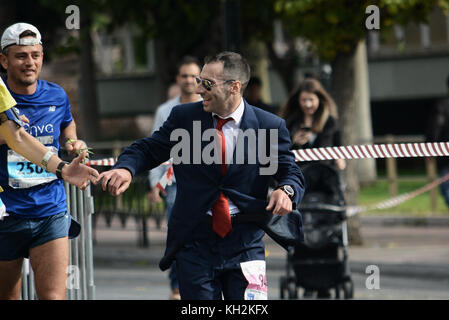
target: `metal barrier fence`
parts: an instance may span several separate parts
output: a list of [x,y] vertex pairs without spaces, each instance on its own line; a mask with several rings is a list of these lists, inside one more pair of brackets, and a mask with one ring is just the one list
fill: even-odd
[[[83,191],[65,182],[65,188],[67,200],[68,213],[81,224],[81,234],[76,238],[69,241],[69,260],[66,296],[68,300],[91,300],[95,299],[94,271],[93,264],[92,224],[92,216],[94,213],[94,203],[90,186],[84,191]],[[22,277],[22,283],[21,300],[33,300],[37,299],[34,283],[34,275],[28,259],[25,259],[23,264]]]
[[[107,192],[102,191],[100,184],[92,187],[92,193],[94,197],[95,207],[95,214],[93,222],[94,232],[93,236],[94,246],[96,242],[96,238],[95,234],[97,221],[103,217],[106,224],[106,228],[112,228],[112,220],[119,219],[122,228],[125,229],[128,219],[134,219],[136,223],[137,246],[146,248],[150,246],[149,235],[150,231],[148,225],[150,219],[155,220],[156,228],[160,230],[162,221],[165,217],[166,208],[163,202],[159,203],[150,203],[147,198],[148,188],[148,184],[147,173],[143,173],[135,176],[132,181],[127,191],[123,194],[117,197],[112,196]],[[105,168],[98,167],[99,172]]]

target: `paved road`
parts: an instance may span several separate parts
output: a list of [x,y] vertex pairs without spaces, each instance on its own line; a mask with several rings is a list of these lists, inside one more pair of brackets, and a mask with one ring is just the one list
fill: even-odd
[[168,285],[167,273],[162,273],[159,269],[151,268],[116,268],[96,267],[95,272],[96,300],[164,300],[168,299],[170,291]]
[[[148,267],[108,268],[103,266],[95,268],[96,299],[101,300],[167,300],[169,293],[167,274],[161,272],[157,269]],[[415,300],[430,300],[449,299],[449,281],[443,281],[432,279],[415,279],[386,276],[380,276],[380,288],[370,290],[366,288],[365,284],[367,275],[352,273],[355,289],[355,294],[354,299],[359,300],[407,300],[411,299]],[[280,270],[268,270],[269,299],[275,300],[279,299],[279,277],[285,274]]]
[[[362,233],[366,244],[347,248],[355,287],[355,299],[449,299],[449,230],[448,226],[417,226],[384,225],[375,223],[362,225]],[[131,219],[124,230],[119,225],[118,219],[114,220],[112,228],[106,228],[100,218],[96,232],[97,244],[94,248],[96,299],[145,299],[166,300],[169,295],[167,273],[162,273],[156,266],[163,253],[165,240],[165,229],[157,230],[153,224],[149,224],[150,248],[137,248],[137,227]],[[267,253],[267,273],[270,299],[279,299],[279,277],[285,275],[286,256],[284,251],[271,241],[266,241]],[[368,276],[365,272],[367,266],[372,264],[378,265],[380,270],[380,288],[371,290],[366,288],[365,283]]]

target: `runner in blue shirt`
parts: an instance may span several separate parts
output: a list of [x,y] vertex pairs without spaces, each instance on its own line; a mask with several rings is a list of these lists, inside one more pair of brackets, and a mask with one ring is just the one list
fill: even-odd
[[[74,154],[86,148],[85,143],[77,139],[76,127],[71,114],[68,99],[63,89],[55,84],[38,79],[42,67],[43,55],[40,33],[33,25],[18,23],[7,28],[1,38],[0,64],[7,72],[6,84],[17,104],[17,111],[30,121],[23,126],[27,132],[38,139],[48,150],[42,160],[41,166],[27,160],[4,144],[0,148],[0,185],[4,191],[1,196],[6,208],[7,216],[0,221],[0,299],[18,299],[20,294],[20,283],[23,258],[29,257],[35,276],[36,291],[39,299],[65,299],[69,248],[68,237],[75,236],[79,233],[79,226],[68,216],[64,186],[61,180],[63,168],[67,167],[63,161],[59,163],[55,174],[42,168],[49,168],[50,162],[54,162],[54,155],[60,152],[59,138],[63,136],[68,151]],[[90,180],[95,182],[96,170],[90,172]],[[85,181],[80,187],[86,187],[89,181]]]

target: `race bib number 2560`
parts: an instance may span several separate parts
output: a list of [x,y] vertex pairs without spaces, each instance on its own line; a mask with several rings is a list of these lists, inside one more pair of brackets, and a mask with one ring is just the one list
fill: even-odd
[[[8,163],[9,185],[14,188],[20,189],[21,188],[28,188],[37,185],[50,182],[57,179],[56,175],[52,173],[48,172],[39,166],[32,163],[14,151],[12,150],[8,150]],[[52,147],[46,147],[52,151],[57,153],[56,148]]]

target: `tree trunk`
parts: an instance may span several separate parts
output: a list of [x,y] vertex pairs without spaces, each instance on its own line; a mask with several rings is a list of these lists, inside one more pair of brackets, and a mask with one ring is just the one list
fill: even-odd
[[[357,113],[357,139],[356,144],[373,144],[373,134],[371,116],[369,84],[368,64],[365,39],[359,42],[355,55],[355,84]],[[357,160],[357,169],[360,185],[366,184],[364,185],[375,183],[376,179],[376,160],[372,158],[370,159],[363,159]]]
[[[355,74],[354,70],[355,66],[355,47],[350,53],[339,53],[333,63],[332,88],[332,95],[338,107],[343,145],[354,145],[357,137],[356,118],[356,114],[357,107],[355,101]],[[347,167],[344,172],[343,177],[346,187],[345,194],[347,205],[357,205],[358,201],[359,185],[356,162],[358,160],[347,160]],[[360,231],[360,221],[358,216],[354,216],[348,220],[348,228],[349,242],[352,244],[361,245],[363,241]]]
[[80,110],[81,128],[80,132],[82,137],[87,141],[96,141],[101,140],[99,126],[99,109],[97,95],[96,71],[93,53],[93,46],[90,32],[91,26],[91,20],[88,14],[82,14],[81,17],[80,42],[80,50],[81,48],[80,59],[81,76],[80,83]]
[[[171,80],[167,72],[168,66],[171,62],[167,60],[171,57],[167,53],[166,45],[164,40],[160,39],[155,39],[155,58],[156,66],[155,70],[156,82],[156,90],[158,105],[162,103],[167,100],[167,89],[169,85]],[[172,63],[175,65],[179,62],[177,61]]]
[[295,85],[295,70],[298,66],[297,62],[298,58],[291,45],[289,46],[290,50],[286,53],[285,57],[279,58],[273,48],[273,42],[266,42],[266,46],[269,58],[273,68],[275,69],[282,80],[288,96],[293,90]]

